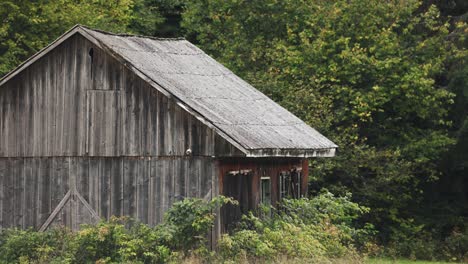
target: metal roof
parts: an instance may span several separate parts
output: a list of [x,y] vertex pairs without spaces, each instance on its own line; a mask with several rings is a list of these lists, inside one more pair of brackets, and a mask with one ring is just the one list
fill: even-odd
[[[185,39],[167,39],[115,34],[91,29],[81,26],[76,26],[56,41],[60,43],[62,38],[67,38],[75,31],[80,33],[102,48],[106,49],[133,70],[137,72],[153,85],[163,89],[166,95],[174,97],[179,101],[181,106],[200,116],[223,137],[240,149],[248,156],[293,156],[298,157],[333,156],[337,147],[334,143],[249,84]],[[25,67],[26,62],[16,70],[4,77],[0,84],[4,83],[6,78]],[[55,45],[51,44],[48,48],[52,49]],[[46,48],[34,56],[46,51]]]

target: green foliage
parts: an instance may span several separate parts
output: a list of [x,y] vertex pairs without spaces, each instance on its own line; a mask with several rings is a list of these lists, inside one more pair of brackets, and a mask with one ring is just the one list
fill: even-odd
[[112,218],[108,221],[103,221],[95,225],[82,226],[81,230],[75,233],[62,228],[57,228],[42,232],[29,230],[23,231],[16,229],[4,230],[0,235],[0,263],[178,263],[196,256],[201,262],[234,263],[245,260],[251,260],[255,263],[285,260],[303,262],[317,261],[327,263],[335,259],[352,256],[356,260],[362,259],[356,250],[356,246],[369,242],[369,236],[374,232],[372,228],[356,228],[353,222],[364,214],[368,209],[351,202],[348,197],[335,197],[327,191],[313,199],[285,200],[278,211],[272,208],[273,215],[262,219],[251,213],[243,217],[242,222],[232,235],[225,235],[220,239],[217,254],[207,248],[206,236],[213,226],[214,214],[222,205],[236,202],[229,198],[218,197],[210,201],[205,201],[198,199],[187,199],[175,203],[166,214],[163,223],[153,228],[126,218]]
[[220,196],[210,201],[206,201],[199,199],[187,199],[174,203],[173,207],[167,212],[163,223],[152,228],[144,224],[136,222],[127,218],[112,218],[108,221],[103,221],[95,225],[84,225],[79,232],[75,233],[63,228],[58,228],[43,232],[28,230],[24,231],[16,229],[5,230],[0,235],[0,263],[167,263],[171,261],[175,261],[188,254],[196,254],[210,256],[206,244],[206,236],[213,226],[215,216],[213,212],[226,203],[235,203],[231,199]]
[[324,192],[318,196],[310,199],[304,198],[297,200],[283,200],[278,210],[272,209],[274,213],[270,217],[264,218],[255,217],[252,213],[244,217],[242,222],[236,231],[229,235],[224,235],[219,243],[219,252],[224,259],[232,259],[239,260],[243,258],[254,258],[266,260],[274,260],[280,256],[292,259],[305,259],[309,261],[323,261],[327,259],[336,259],[346,256],[357,255],[356,248],[364,249],[364,245],[371,244],[370,237],[375,234],[374,229],[368,225],[363,228],[356,228],[353,222],[369,210],[350,201],[349,196],[337,197],[328,192]]
[[73,240],[69,238],[74,237],[73,233],[64,229],[54,229],[44,233],[31,230],[8,229],[3,231],[0,234],[0,263],[29,263],[30,261],[34,261],[38,263],[70,263],[73,258],[75,247]]
[[[338,144],[340,148],[336,158],[329,160],[314,160],[312,166],[313,193],[324,187],[337,194],[353,193],[354,200],[373,209],[366,219],[376,225],[383,243],[388,241],[402,224],[409,221],[428,222],[420,211],[427,203],[425,193],[435,191],[428,187],[442,177],[448,177],[441,168],[442,160],[457,142],[450,130],[460,127],[460,122],[452,117],[456,105],[458,120],[466,118],[467,100],[462,97],[468,82],[466,78],[466,24],[459,20],[456,26],[450,26],[448,18],[442,17],[436,6],[415,0],[382,2],[376,1],[270,0],[261,2],[204,0],[186,2],[182,24],[186,29],[190,38],[196,39],[200,46],[228,67]],[[457,175],[462,175],[466,170],[459,171],[461,162],[457,162]],[[457,190],[462,200],[464,192]],[[467,148],[456,147],[463,152]],[[464,180],[458,176],[459,182]]]
[[206,236],[207,230],[210,230],[213,225],[215,217],[215,209],[220,207],[224,204],[231,203],[235,204],[238,203],[230,198],[219,196],[209,202],[199,199],[184,199],[183,201],[177,202],[166,212],[164,224],[159,227],[162,229],[169,231],[166,242],[173,249],[182,249],[186,251],[191,249],[198,248],[206,243]]
[[159,238],[157,233],[149,227],[143,224],[130,221],[124,218],[113,218],[108,222],[102,222],[95,226],[92,225],[86,226],[78,233],[75,239],[77,246],[77,250],[73,262],[77,263],[96,262],[106,263],[125,262],[139,262],[164,263],[169,259],[171,251],[164,245],[159,243]]
[[91,0],[46,0],[32,1],[21,0],[17,1],[5,0],[0,2],[0,17],[2,21],[0,28],[0,76],[2,76],[45,46],[76,24],[81,24],[96,28],[117,32],[137,32],[148,31],[155,28],[159,24],[163,22],[163,18],[155,10],[144,7],[144,0],[95,1]]
[[435,238],[433,234],[422,229],[422,226],[416,226],[408,225],[399,229],[391,242],[384,249],[383,254],[393,258],[405,258],[423,260],[429,260],[433,261],[438,259],[453,262],[461,262],[466,263],[468,260],[468,231],[457,228],[452,230],[451,234],[442,240]]
[[298,199],[284,199],[281,204],[280,214],[284,221],[297,222],[305,224],[319,224],[325,220],[329,221],[333,224],[336,224],[350,226],[354,220],[355,220],[363,214],[369,212],[369,208],[363,207],[355,203],[350,201],[351,197],[349,193],[345,196],[341,197],[336,197],[331,193],[325,190],[319,195],[311,199],[304,198]]

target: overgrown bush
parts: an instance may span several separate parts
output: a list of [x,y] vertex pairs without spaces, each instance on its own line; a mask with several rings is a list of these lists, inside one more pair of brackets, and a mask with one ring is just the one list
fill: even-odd
[[125,218],[113,218],[107,222],[102,222],[94,226],[86,226],[73,238],[77,249],[72,262],[77,263],[99,262],[102,263],[129,262],[136,263],[140,262],[149,263],[165,263],[171,258],[171,250],[163,242],[163,237],[157,228],[151,228],[147,225],[135,222]]
[[456,227],[446,236],[441,238],[439,237],[433,237],[432,233],[425,230],[423,225],[416,225],[408,223],[395,231],[390,242],[385,248],[381,254],[385,256],[395,258],[405,258],[423,260],[442,260],[454,262],[459,262],[468,263],[468,230],[465,228]]
[[181,257],[192,254],[192,250],[196,250],[196,255],[200,252],[207,252],[206,245],[206,236],[213,225],[215,216],[214,211],[222,205],[229,202],[235,203],[231,199],[220,196],[210,201],[206,201],[199,199],[187,199],[174,203],[173,207],[169,209],[165,216],[165,221],[153,228],[127,218],[112,218],[108,221],[103,221],[95,225],[85,225],[76,233],[64,228],[54,228],[44,232],[29,230],[10,229],[2,232],[0,236],[0,263],[167,263],[173,261],[177,262]]
[[212,228],[215,217],[215,209],[219,208],[223,205],[229,203],[238,203],[230,198],[220,196],[213,199],[209,202],[199,199],[186,199],[180,202],[175,203],[168,211],[165,216],[164,222],[156,228],[160,234],[166,233],[166,237],[164,243],[170,246],[174,250],[184,250],[199,249],[205,245],[207,232]]
[[31,262],[38,263],[49,263],[53,262],[58,263],[70,263],[76,251],[74,240],[75,235],[68,230],[60,228],[55,228],[45,232],[38,232],[31,229],[26,230],[12,229],[3,230],[0,236],[0,263],[27,263]]
[[218,197],[209,202],[199,199],[187,199],[175,203],[167,212],[162,224],[152,227],[127,218],[112,218],[94,225],[85,225],[76,233],[63,228],[56,228],[43,232],[13,229],[3,231],[0,236],[0,263],[177,263],[185,261],[218,263],[261,262],[316,262],[325,263],[343,258],[357,262],[361,261],[361,255],[356,252],[369,241],[369,237],[374,231],[368,226],[357,228],[354,221],[369,210],[351,202],[349,197],[336,197],[328,192],[324,192],[312,199],[286,200],[276,209],[270,208],[271,214],[261,213],[256,216],[252,213],[243,216],[242,220],[231,234],[224,235],[219,241],[218,254],[208,249],[207,235],[213,226],[215,217],[214,212],[224,204],[236,202],[228,198]]
[[375,232],[371,225],[367,225],[361,228],[356,228],[353,222],[364,213],[368,211],[368,208],[362,207],[350,201],[350,196],[336,197],[328,192],[323,192],[319,196],[309,199],[305,198],[292,200],[284,199],[278,210],[271,208],[272,215],[261,218],[255,216],[251,213],[243,218],[237,229],[231,234],[224,234],[219,242],[220,255],[225,259],[232,259],[239,260],[243,258],[257,258],[271,260],[278,258],[303,259],[312,260],[320,262],[329,259],[336,259],[344,257],[357,256],[357,248],[361,248],[370,243],[370,238]]

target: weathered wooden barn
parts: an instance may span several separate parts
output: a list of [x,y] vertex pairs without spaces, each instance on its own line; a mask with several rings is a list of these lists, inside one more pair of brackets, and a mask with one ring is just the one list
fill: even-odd
[[81,26],[76,26],[0,80],[0,227],[33,227],[43,230],[55,225],[64,225],[76,229],[83,223],[90,223],[113,216],[127,215],[153,225],[161,221],[163,214],[173,202],[186,197],[199,197],[208,199],[219,194],[235,197],[241,205],[224,211],[218,224],[217,233],[225,228],[243,212],[257,207],[259,203],[274,204],[284,196],[299,197],[307,192],[308,168],[307,158],[333,156],[337,146],[322,135],[224,67],[195,46],[183,39],[163,39],[115,34],[94,30]]

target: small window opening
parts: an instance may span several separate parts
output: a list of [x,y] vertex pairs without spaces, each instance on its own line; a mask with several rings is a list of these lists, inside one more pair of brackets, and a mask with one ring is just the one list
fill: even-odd
[[280,173],[279,182],[279,189],[280,199],[285,198],[292,198],[296,199],[301,197],[301,190],[302,174],[300,170],[294,169],[290,171],[284,171]]
[[260,199],[261,206],[260,209],[261,209],[260,214],[264,216],[271,216],[271,181],[270,177],[261,177]]
[[261,203],[265,205],[271,205],[271,182],[270,177],[261,177]]
[[88,53],[91,58],[91,61],[93,61],[93,58],[94,52],[93,48],[90,48],[89,51],[89,53]]

